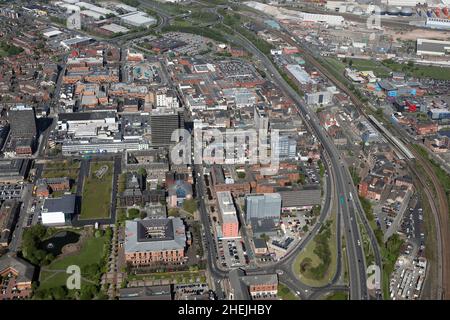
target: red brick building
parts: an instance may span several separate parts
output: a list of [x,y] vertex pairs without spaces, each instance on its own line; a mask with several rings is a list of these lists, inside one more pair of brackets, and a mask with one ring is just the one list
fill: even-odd
[[31,264],[20,258],[8,254],[0,257],[0,275],[1,279],[0,286],[3,290],[0,290],[0,300],[13,300],[30,298],[32,293],[32,282],[34,274],[34,268]]

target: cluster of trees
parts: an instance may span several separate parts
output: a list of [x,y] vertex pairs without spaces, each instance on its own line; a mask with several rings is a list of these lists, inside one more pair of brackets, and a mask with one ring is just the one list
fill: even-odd
[[24,230],[23,238],[22,243],[22,254],[24,258],[25,258],[33,264],[38,265],[47,265],[51,263],[55,258],[53,254],[49,253],[41,248],[42,241],[47,235],[47,229],[42,225],[38,224]]
[[1,41],[0,44],[0,50],[5,52],[8,56],[16,55],[24,51],[23,50],[23,49],[7,43],[6,41]]
[[369,200],[365,198],[360,196],[359,198],[363,209],[365,213],[367,218],[369,221],[373,221],[374,219],[373,209],[371,204]]
[[203,256],[204,252],[201,239],[202,238],[201,231],[201,227],[200,223],[196,222],[195,221],[192,225],[192,231],[194,240],[196,243],[196,247],[197,249],[196,254],[201,257]]

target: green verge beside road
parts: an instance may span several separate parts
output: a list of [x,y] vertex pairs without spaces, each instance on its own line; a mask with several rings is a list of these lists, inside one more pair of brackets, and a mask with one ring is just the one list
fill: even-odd
[[326,301],[327,300],[348,300],[348,293],[339,291],[337,292],[336,292],[329,294],[324,297]]
[[304,284],[314,287],[320,287],[330,282],[335,273],[337,265],[336,230],[336,213],[333,213],[330,220],[327,220],[321,228],[315,237],[296,258],[293,267],[295,273]]
[[[364,198],[360,197],[361,203],[371,227],[372,228],[377,239],[381,254],[383,267],[382,270],[382,287],[384,299],[389,299],[389,287],[390,277],[394,269],[395,264],[400,254],[401,247],[403,246],[404,242],[398,234],[393,234],[385,243],[383,240],[383,231],[376,225],[371,204],[370,201]],[[367,264],[370,264],[373,260],[373,256],[370,252],[369,248],[365,248]],[[367,235],[363,231],[363,243],[366,244],[366,239]]]
[[279,283],[278,288],[278,298],[280,298],[282,300],[299,300],[299,299],[288,287],[281,283]]

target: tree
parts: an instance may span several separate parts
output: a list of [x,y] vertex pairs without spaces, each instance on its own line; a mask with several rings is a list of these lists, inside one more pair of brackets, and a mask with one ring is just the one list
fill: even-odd
[[80,295],[80,299],[83,300],[90,300],[98,293],[98,289],[96,286],[89,284],[85,285],[82,285]]
[[139,217],[140,215],[140,210],[135,208],[132,208],[128,210],[128,218],[130,219],[134,219]]
[[148,176],[147,175],[147,172],[145,168],[141,167],[137,170],[137,172],[138,174],[144,177]]
[[104,233],[107,238],[110,239],[112,236],[112,228],[109,226],[107,226],[106,230],[105,228],[105,233]]
[[82,270],[81,270],[84,277],[94,280],[98,280],[101,272],[99,264],[95,263],[91,264],[89,264],[82,267]]
[[264,233],[262,234],[261,234],[260,238],[265,241],[267,241],[265,242],[269,241],[270,237]]
[[60,287],[52,288],[52,291],[51,289],[52,295],[54,300],[65,300],[67,297],[67,288],[64,286],[58,286]]

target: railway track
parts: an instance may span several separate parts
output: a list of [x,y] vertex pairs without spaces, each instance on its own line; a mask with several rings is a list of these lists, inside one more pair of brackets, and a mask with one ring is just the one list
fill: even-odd
[[436,212],[435,217],[439,229],[437,234],[438,240],[438,247],[440,244],[440,252],[443,254],[437,254],[439,262],[438,268],[439,276],[441,279],[441,292],[438,293],[441,299],[448,300],[450,299],[450,247],[449,249],[450,239],[449,207],[446,193],[435,172],[428,160],[424,160],[422,156],[418,153],[410,143],[409,147],[410,149],[416,157],[416,159],[428,173],[428,176],[431,180],[436,192],[437,201],[435,203],[434,193],[428,185],[424,177],[418,174],[416,166],[409,166],[418,178],[421,184],[428,190],[427,194],[432,210]]

